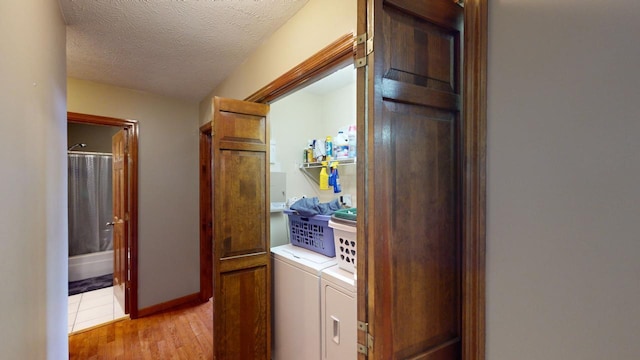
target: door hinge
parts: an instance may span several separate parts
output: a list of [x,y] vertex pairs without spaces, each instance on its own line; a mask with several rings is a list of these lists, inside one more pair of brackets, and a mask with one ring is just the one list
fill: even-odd
[[364,345],[359,343],[357,344],[358,352],[367,356],[368,356],[369,350],[370,352],[373,348],[373,343],[374,339],[372,335],[369,333],[368,328],[368,323],[363,323],[365,322],[358,321],[358,330],[364,332],[366,336],[366,344]]
[[367,32],[356,37],[356,46],[364,44],[365,48],[365,56],[358,58],[356,58],[355,63],[356,68],[362,67],[367,65],[367,56],[373,52],[373,35],[371,38],[367,38]]

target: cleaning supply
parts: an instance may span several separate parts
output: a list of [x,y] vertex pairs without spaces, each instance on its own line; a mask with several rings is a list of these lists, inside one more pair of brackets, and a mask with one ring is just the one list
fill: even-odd
[[325,143],[326,149],[326,156],[329,157],[333,157],[333,144],[331,136],[327,136],[326,139]]
[[313,157],[315,162],[320,162],[324,159],[326,158],[326,148],[325,141],[321,139],[319,139],[313,141]]
[[349,157],[349,140],[347,136],[343,131],[339,131],[337,136],[334,139],[334,157],[339,160],[346,159]]
[[320,190],[327,190],[329,189],[328,178],[327,169],[326,171],[327,162],[323,160],[322,165],[323,165],[320,173],[319,180],[319,186]]
[[308,146],[305,150],[306,154],[306,158],[305,162],[312,163],[310,162],[314,162],[314,158],[313,153],[315,140],[308,140]]
[[348,153],[348,157],[351,158],[355,158],[357,153],[356,151],[357,135],[356,131],[357,129],[356,125],[350,125],[348,131],[347,136],[348,134],[348,147],[349,145]]
[[339,176],[338,167],[338,163],[336,162],[335,161],[332,165],[332,170],[334,173],[334,182],[333,187],[334,193],[340,193],[341,191],[341,186]]
[[335,163],[331,163],[331,165],[327,167],[327,169],[329,173],[329,178],[328,183],[329,187],[333,187],[335,183],[335,173],[333,165]]

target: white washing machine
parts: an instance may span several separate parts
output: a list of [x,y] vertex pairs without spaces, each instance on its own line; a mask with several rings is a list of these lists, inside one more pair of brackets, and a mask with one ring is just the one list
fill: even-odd
[[271,248],[273,260],[273,320],[272,331],[273,337],[272,360],[321,360],[321,325],[320,302],[320,274],[323,269],[336,265],[335,259],[289,244]]
[[341,269],[337,265],[321,271],[321,307],[322,327],[322,360],[352,360],[357,359],[357,284],[354,278],[354,274]]

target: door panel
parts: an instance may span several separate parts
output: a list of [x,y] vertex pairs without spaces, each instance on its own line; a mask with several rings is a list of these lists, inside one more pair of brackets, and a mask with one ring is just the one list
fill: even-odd
[[267,251],[268,234],[263,216],[266,206],[266,179],[264,166],[265,162],[265,152],[222,150],[218,159],[221,172],[225,175],[217,185],[221,193],[230,195],[220,199],[225,210],[219,216],[220,223],[224,224],[224,228],[219,230],[225,234],[222,239],[220,257],[225,258],[233,256],[248,255]]
[[126,207],[128,195],[127,181],[128,177],[127,133],[124,129],[117,132],[112,138],[112,157],[113,217],[113,242],[114,264],[113,282],[114,288],[114,295],[117,300],[126,313],[130,312],[129,305],[126,299],[126,294],[128,287],[127,273],[128,225],[127,212]]
[[269,321],[267,309],[268,280],[266,266],[258,266],[254,268],[223,272],[220,277],[220,288],[222,296],[216,300],[217,308],[223,313],[221,326],[220,345],[221,349],[215,348],[219,359],[268,359],[265,355],[268,351],[266,342],[267,336],[267,327],[263,325]]
[[216,359],[271,359],[271,269],[269,235],[269,220],[268,175],[269,165],[267,121],[268,105],[258,104],[215,97],[212,126],[213,140],[212,146],[213,174],[213,283],[214,317],[214,350]]
[[[387,125],[392,135],[389,156],[391,191],[389,199],[393,212],[389,218],[391,222],[388,232],[392,240],[389,244],[392,273],[391,282],[392,286],[394,345],[401,349],[410,348],[414,346],[427,347],[438,345],[441,341],[456,338],[459,333],[459,292],[456,285],[458,281],[456,231],[455,226],[455,191],[452,114],[385,101],[383,117],[390,120]],[[411,350],[405,355],[398,354],[400,359],[413,354]],[[406,321],[409,319],[420,319],[420,321]]]
[[413,1],[395,0],[391,1],[373,0],[367,9],[370,20],[373,11],[373,53],[368,59],[366,88],[369,96],[365,128],[368,135],[365,158],[367,165],[364,179],[367,195],[359,204],[366,212],[365,236],[367,264],[365,276],[369,330],[374,339],[371,356],[375,359],[403,359],[452,360],[461,358],[461,302],[460,141],[460,66],[462,23],[462,9],[450,0]]

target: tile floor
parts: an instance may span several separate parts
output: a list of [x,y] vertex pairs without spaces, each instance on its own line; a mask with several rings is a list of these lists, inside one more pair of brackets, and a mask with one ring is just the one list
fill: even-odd
[[68,298],[68,332],[70,333],[85,329],[126,316],[118,302],[114,297],[113,292],[113,287],[100,289],[70,296]]

